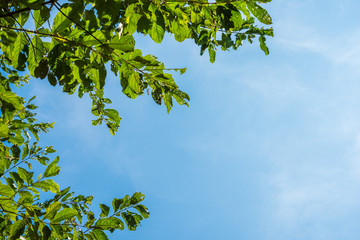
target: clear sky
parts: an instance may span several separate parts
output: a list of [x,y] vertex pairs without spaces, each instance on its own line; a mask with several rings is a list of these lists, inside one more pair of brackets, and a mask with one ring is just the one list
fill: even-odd
[[207,56],[199,57],[199,50],[190,40],[179,44],[169,35],[160,46],[146,39],[137,39],[137,47],[145,52],[156,55],[170,67],[188,67],[187,73],[176,78],[178,83],[191,97],[190,107],[176,106],[169,115],[163,106],[157,106],[149,96],[145,95],[133,101],[122,95],[119,79],[111,75],[107,78],[106,95],[111,98],[123,119],[119,131],[114,138],[104,127],[91,127],[90,100],[66,95],[43,80],[33,80],[27,91],[31,95],[36,95],[40,120],[56,122],[55,129],[41,139],[43,143],[54,145],[61,157],[62,170],[57,180],[63,188],[70,186],[79,194],[94,194],[96,207],[101,203],[111,204],[111,199],[138,191],[146,194],[145,204],[152,214],[136,232],[122,231],[111,239],[174,240],[214,239],[269,240],[360,240],[360,42],[360,19],[358,15],[360,4],[359,0],[305,0],[299,1],[275,0],[267,6],[274,22],[275,37],[267,40],[271,55],[265,56],[256,43],[252,45],[247,44],[235,52],[219,52],[215,63],[211,64]]

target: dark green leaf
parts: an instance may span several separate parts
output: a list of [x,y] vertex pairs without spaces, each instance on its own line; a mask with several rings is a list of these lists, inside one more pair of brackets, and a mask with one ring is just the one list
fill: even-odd
[[19,220],[15,222],[14,223],[11,227],[11,229],[10,238],[8,239],[14,240],[19,238],[23,233],[25,229],[26,220]]
[[108,240],[107,236],[106,235],[103,231],[103,230],[98,229],[94,229],[92,232],[92,233],[96,239],[97,240]]
[[46,77],[48,73],[49,68],[47,59],[42,59],[39,63],[39,65],[35,68],[34,73],[35,77],[43,79],[46,78]]
[[110,208],[106,205],[104,204],[100,204],[101,211],[101,215],[99,215],[105,217],[108,216]]
[[260,47],[264,52],[267,56],[269,54],[269,50],[268,47],[267,47],[265,42],[266,40],[264,36],[260,36],[259,39],[260,43]]

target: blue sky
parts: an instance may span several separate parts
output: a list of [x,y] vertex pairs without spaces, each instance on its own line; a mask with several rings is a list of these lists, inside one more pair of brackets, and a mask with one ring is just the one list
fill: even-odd
[[66,95],[45,81],[33,80],[27,90],[29,95],[36,95],[40,120],[56,122],[55,129],[42,138],[43,143],[54,145],[61,157],[61,173],[57,180],[63,188],[71,185],[73,190],[80,194],[95,194],[95,203],[111,203],[112,198],[139,191],[146,194],[146,204],[152,214],[135,233],[126,231],[113,235],[112,239],[158,239],[189,240],[198,239],[331,240],[360,240],[360,81],[360,42],[360,21],[357,15],[360,2],[355,0],[340,0],[318,1],[313,0],[293,1],[278,0],[266,5],[274,20],[275,37],[267,40],[271,55],[265,56],[257,44],[247,44],[235,52],[219,52],[215,63],[211,64],[207,56],[199,56],[199,49],[190,41],[179,43],[168,36],[160,46],[146,39],[137,39],[137,47],[160,58],[168,67],[188,67],[187,73],[177,77],[177,82],[191,97],[190,107],[176,106],[169,115],[163,107],[158,107],[147,94],[133,101],[123,96],[118,79],[114,76],[108,76],[106,91],[123,118],[120,130],[114,138],[105,128],[91,126],[90,100]]

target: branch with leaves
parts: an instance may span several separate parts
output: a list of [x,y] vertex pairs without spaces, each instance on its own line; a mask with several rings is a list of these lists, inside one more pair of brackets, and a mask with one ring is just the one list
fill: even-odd
[[[271,0],[221,0],[217,1],[197,0],[172,1],[154,0],[149,1],[131,0],[82,0],[76,1],[38,0],[0,1],[0,4],[0,136],[0,238],[15,239],[22,237],[26,239],[108,239],[108,233],[126,228],[133,231],[140,225],[140,221],[149,216],[148,210],[142,203],[144,195],[139,193],[112,200],[112,207],[100,203],[101,214],[97,216],[89,209],[93,196],[87,197],[70,192],[70,187],[62,190],[53,178],[59,174],[59,156],[50,161],[50,155],[55,152],[52,147],[41,147],[38,143],[40,133],[46,133],[53,127],[53,123],[37,122],[35,112],[36,108],[31,99],[27,102],[13,91],[14,87],[21,87],[29,83],[30,78],[46,79],[53,86],[61,87],[63,91],[72,94],[77,93],[79,97],[88,96],[92,101],[91,113],[97,118],[92,121],[93,125],[106,124],[112,135],[117,132],[121,119],[117,110],[107,107],[112,101],[105,97],[106,76],[110,70],[118,77],[125,95],[133,99],[150,92],[155,103],[165,105],[168,113],[172,109],[174,100],[181,105],[189,105],[190,97],[177,86],[174,77],[175,73],[184,74],[187,68],[167,67],[153,55],[143,55],[140,49],[136,49],[134,34],[147,35],[156,43],[161,43],[167,32],[179,42],[190,39],[200,48],[200,54],[208,52],[211,63],[215,61],[217,50],[237,50],[246,39],[251,44],[257,37],[262,50],[267,54],[266,37],[273,36],[273,29],[266,26],[272,24],[271,17],[261,5]],[[52,192],[52,198],[45,200],[43,192]]]

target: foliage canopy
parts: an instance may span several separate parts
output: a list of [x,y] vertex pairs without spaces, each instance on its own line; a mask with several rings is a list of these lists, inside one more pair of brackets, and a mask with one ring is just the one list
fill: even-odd
[[[92,112],[96,119],[92,121],[93,125],[106,124],[112,135],[117,131],[121,118],[116,110],[107,107],[112,101],[103,95],[107,72],[111,71],[119,77],[124,94],[133,99],[147,91],[151,93],[153,99],[158,105],[164,103],[169,113],[175,100],[179,105],[188,105],[190,99],[188,95],[179,89],[171,72],[177,71],[182,75],[186,68],[168,68],[153,55],[143,55],[140,49],[136,49],[134,35],[149,35],[154,42],[161,43],[167,31],[179,42],[191,38],[200,48],[200,54],[208,51],[211,63],[215,61],[217,50],[237,49],[247,39],[251,44],[254,38],[258,37],[261,49],[268,55],[269,51],[265,43],[265,36],[273,36],[272,28],[259,27],[255,24],[272,24],[271,16],[259,5],[272,0],[219,0],[212,2],[205,0],[188,1],[140,0],[74,0],[66,1],[48,0],[15,0],[0,2],[0,82],[0,228],[0,239],[17,239],[21,236],[27,239],[107,239],[106,231],[122,230],[126,225],[130,231],[139,226],[142,219],[150,216],[147,208],[141,203],[145,196],[139,193],[112,200],[112,207],[100,203],[101,214],[97,218],[89,207],[93,198],[73,194],[68,187],[62,190],[52,178],[60,173],[59,156],[50,161],[49,154],[55,152],[54,148],[38,146],[39,133],[46,132],[53,127],[53,123],[37,123],[33,98],[27,101],[14,92],[15,87],[20,87],[37,79],[46,79],[53,86],[60,86],[64,92],[71,94],[77,93],[80,98],[87,94],[92,100]],[[53,197],[44,201],[42,192],[53,192]]]

